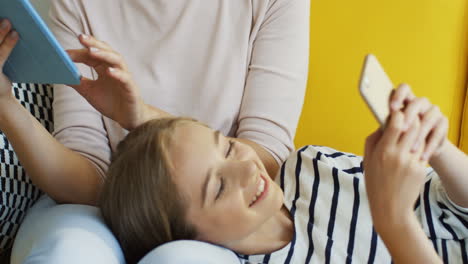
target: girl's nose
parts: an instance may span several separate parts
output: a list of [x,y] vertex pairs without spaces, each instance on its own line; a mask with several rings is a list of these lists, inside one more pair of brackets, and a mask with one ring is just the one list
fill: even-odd
[[239,179],[240,187],[245,188],[255,182],[257,177],[257,166],[254,161],[248,160],[245,161],[241,161],[237,162],[236,167],[237,167],[236,171],[238,172],[237,178]]

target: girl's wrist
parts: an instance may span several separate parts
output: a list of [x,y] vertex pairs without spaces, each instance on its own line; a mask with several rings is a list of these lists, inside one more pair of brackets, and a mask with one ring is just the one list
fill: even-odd
[[409,211],[397,213],[390,213],[385,216],[383,216],[376,218],[373,217],[374,225],[376,230],[383,239],[388,238],[386,239],[390,239],[396,234],[400,234],[400,232],[414,228],[418,222],[415,215],[413,211],[409,210]]
[[20,105],[19,103],[13,94],[9,95],[0,96],[0,122],[1,122],[8,118],[8,116],[15,112],[16,106]]
[[450,146],[450,141],[446,138],[442,144],[439,151],[429,159],[429,166],[430,164],[433,168],[434,166],[434,164],[439,163],[439,162],[445,153],[447,153],[447,150]]
[[5,95],[0,96],[0,111],[3,112],[5,108],[12,104],[17,103],[17,100],[15,96],[14,96],[12,92],[11,94]]
[[9,93],[8,93],[0,95],[0,102],[4,102],[9,103],[16,101],[16,98],[12,92],[11,92]]

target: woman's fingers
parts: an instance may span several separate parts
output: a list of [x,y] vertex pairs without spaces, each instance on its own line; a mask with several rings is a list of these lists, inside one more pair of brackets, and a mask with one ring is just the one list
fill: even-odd
[[[131,76],[127,71],[123,71],[115,68],[110,67],[106,69],[105,73],[113,79],[125,85],[130,84],[131,84],[132,80]],[[94,84],[98,82],[98,80],[93,80],[88,78],[82,77],[79,85],[71,85],[71,87],[78,91],[80,94],[85,95],[82,93],[84,93],[89,89],[93,88]]]
[[390,101],[390,107],[392,111],[396,111],[400,110],[405,107],[405,105],[411,101],[415,98],[415,96],[411,89],[409,85],[405,84],[401,84],[398,88],[393,91]]
[[112,50],[112,47],[106,43],[102,41],[100,41],[91,36],[83,34],[82,33],[79,37],[80,43],[89,48],[93,47],[104,50]]
[[126,70],[126,66],[122,59],[121,55],[113,51],[96,49],[91,47],[90,52],[90,57],[100,62],[106,63],[109,65],[114,68],[118,68],[124,70]]
[[104,60],[111,65],[119,68],[126,69],[126,65],[121,55],[113,50],[113,48],[108,44],[102,41],[100,41],[91,36],[85,35],[80,35],[79,39],[82,44],[89,49],[92,57],[98,58]]
[[103,64],[103,62],[98,60],[98,59],[92,57],[90,51],[86,49],[76,49],[74,50],[68,50],[66,51],[72,60],[73,61],[77,63],[82,63],[86,65],[94,68],[102,64]]
[[92,50],[84,49],[79,49],[77,50],[67,50],[67,52],[73,61],[79,63],[83,63],[89,66],[94,68],[104,64],[108,66],[121,69],[126,71],[126,66],[122,59],[120,55],[112,51],[91,49]]
[[90,89],[92,89],[94,84],[96,81],[91,79],[85,78],[87,77],[82,77],[79,85],[69,85],[73,88],[82,96],[87,99],[89,99],[89,93]]
[[131,92],[133,86],[133,80],[131,74],[127,71],[122,70],[120,69],[112,68],[108,68],[107,70],[107,74],[114,79],[119,82],[122,83],[127,91]]

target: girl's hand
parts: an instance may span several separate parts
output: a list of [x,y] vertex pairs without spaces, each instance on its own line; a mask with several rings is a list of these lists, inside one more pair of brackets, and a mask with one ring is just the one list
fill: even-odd
[[384,131],[380,129],[368,137],[366,141],[364,163],[366,187],[368,195],[371,211],[375,226],[378,231],[384,229],[386,225],[395,224],[405,219],[410,219],[413,215],[413,206],[418,196],[425,177],[425,163],[421,159],[422,150],[425,145],[415,152],[411,150],[420,133],[421,125],[419,119],[415,119],[406,130],[404,128],[406,116],[402,111],[393,111]]
[[425,148],[421,158],[422,160],[427,161],[432,157],[439,155],[444,146],[447,141],[448,121],[446,117],[441,112],[439,108],[435,105],[431,104],[427,98],[419,98],[415,96],[408,85],[404,84],[398,87],[393,94],[390,100],[391,111],[397,111],[403,109],[405,116],[403,128],[405,131],[417,119],[421,119],[421,130],[415,142],[413,143],[412,150],[414,152],[421,146],[425,144]]
[[69,50],[67,51],[74,62],[83,63],[93,68],[97,72],[98,76],[96,80],[92,80],[87,78],[82,78],[80,85],[71,86],[80,94],[97,110],[101,113],[117,122],[124,128],[130,130],[139,125],[144,118],[146,106],[141,98],[139,89],[134,82],[126,64],[120,54],[116,52],[107,44],[97,40],[91,36],[81,35],[78,40],[87,48],[76,50]]
[[17,32],[11,29],[11,24],[8,20],[4,19],[0,21],[0,99],[2,100],[6,98],[10,99],[14,97],[11,91],[11,82],[3,73],[3,68],[6,61],[11,53],[17,42],[19,38]]

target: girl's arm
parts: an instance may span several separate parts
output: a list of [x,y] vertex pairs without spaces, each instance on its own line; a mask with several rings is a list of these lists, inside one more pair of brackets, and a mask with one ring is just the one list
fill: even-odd
[[447,141],[443,146],[440,153],[430,159],[430,164],[439,176],[445,189],[447,194],[452,201],[459,206],[466,208],[468,208],[468,187],[468,156],[447,140]]
[[[76,202],[94,204],[97,199],[98,188],[101,184],[100,178],[95,167],[85,158],[80,155],[69,150],[55,140],[49,133],[15,98],[11,92],[11,83],[5,75],[0,71],[0,129],[6,136],[14,148],[16,154],[31,179],[40,189],[48,194],[54,199],[61,202]],[[6,27],[0,28],[0,70],[3,69],[4,64],[19,39],[17,33],[11,30],[11,25],[8,21],[4,20]]]
[[[457,170],[461,168],[460,164],[468,164],[465,156],[447,141],[447,121],[438,108],[431,104],[427,99],[415,97],[408,85],[402,85],[394,92],[391,102],[391,115],[384,130],[379,130],[367,138],[364,163],[366,188],[368,194],[370,207],[375,228],[382,238],[396,263],[442,263],[421,227],[414,213],[414,205],[426,178],[426,166],[428,159],[432,157],[431,162],[435,169],[446,177],[454,179],[453,184],[462,184],[462,176],[450,167],[456,164]],[[462,186],[452,186],[459,188],[455,191],[462,191]],[[453,189],[446,191],[453,193]]]
[[412,214],[405,217],[400,217],[397,222],[391,222],[386,219],[381,219],[374,223],[381,237],[390,253],[395,264],[404,263],[425,263],[429,264],[442,263],[442,261],[437,254],[422,228],[417,218]]
[[413,93],[408,85],[403,85],[397,89],[392,97],[391,104],[392,110],[396,111],[404,106],[405,118],[404,126],[410,124],[419,118],[422,123],[419,135],[412,147],[413,153],[420,146],[425,145],[423,153],[421,157],[423,161],[429,161],[430,164],[438,174],[448,195],[453,202],[462,207],[468,207],[468,189],[465,187],[468,186],[468,156],[451,143],[447,138],[448,122],[447,118],[443,115],[438,107],[430,103],[429,99],[423,98],[417,98]]
[[[101,178],[96,169],[89,160],[77,153],[70,150],[62,145],[13,97],[3,97],[0,98],[0,129],[6,136],[12,145],[19,160],[34,184],[56,201],[64,203],[74,203],[95,204],[101,183]],[[11,84],[5,87],[11,88]]]
[[404,115],[400,110],[392,113],[384,131],[379,130],[367,138],[364,163],[366,187],[374,226],[381,237],[389,251],[395,263],[443,263],[440,259],[424,233],[413,211],[413,206],[425,179],[425,162],[421,160],[422,148],[414,153],[410,150],[418,135],[420,127],[419,120],[414,121],[408,129],[404,129]]

